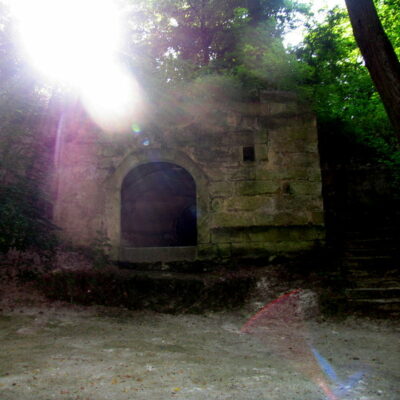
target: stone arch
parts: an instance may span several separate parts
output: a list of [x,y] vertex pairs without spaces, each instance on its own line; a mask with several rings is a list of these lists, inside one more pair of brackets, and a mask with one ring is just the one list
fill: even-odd
[[195,246],[197,242],[197,222],[196,185],[192,176],[183,168],[175,164],[167,162],[151,162],[134,167],[125,177],[121,187],[121,245],[128,247],[164,247]]
[[174,165],[183,169],[192,177],[196,188],[197,224],[197,244],[207,243],[209,240],[209,228],[207,224],[209,209],[208,179],[201,169],[185,154],[179,151],[168,149],[141,149],[140,152],[133,152],[126,157],[107,180],[104,185],[105,203],[105,216],[104,220],[106,233],[111,245],[111,256],[115,259],[120,259],[120,253],[124,244],[122,240],[121,227],[121,191],[124,180],[130,172],[143,165],[162,163],[166,163]]

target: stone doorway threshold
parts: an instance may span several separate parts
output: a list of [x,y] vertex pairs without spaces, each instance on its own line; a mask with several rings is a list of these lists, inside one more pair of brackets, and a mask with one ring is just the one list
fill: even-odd
[[157,262],[186,261],[195,261],[197,254],[197,246],[186,246],[184,247],[121,247],[119,254],[119,262]]

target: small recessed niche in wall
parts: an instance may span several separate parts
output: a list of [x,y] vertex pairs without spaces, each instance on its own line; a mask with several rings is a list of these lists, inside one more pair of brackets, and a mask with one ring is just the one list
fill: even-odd
[[246,162],[251,162],[255,161],[255,150],[254,146],[247,146],[243,147],[243,161]]

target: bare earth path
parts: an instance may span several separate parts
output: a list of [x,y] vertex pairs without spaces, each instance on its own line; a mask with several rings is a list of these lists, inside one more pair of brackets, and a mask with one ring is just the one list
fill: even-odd
[[[310,372],[309,360],[299,358],[292,360],[278,351],[291,346],[291,326],[263,343],[251,336],[239,333],[240,328],[250,315],[245,311],[199,315],[165,315],[148,312],[132,312],[110,309],[50,306],[0,311],[0,400],[106,400],[145,400],[185,399],[203,400],[317,400],[326,398]],[[324,322],[308,321],[303,333],[307,338],[330,363],[341,380],[356,372],[363,372],[362,377],[344,398],[354,400],[400,400],[400,328],[398,323],[351,319],[344,322]]]

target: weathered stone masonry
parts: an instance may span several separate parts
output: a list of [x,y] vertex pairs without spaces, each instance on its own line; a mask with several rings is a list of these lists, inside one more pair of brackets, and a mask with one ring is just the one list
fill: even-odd
[[[150,118],[142,123],[142,131],[110,134],[101,131],[86,119],[66,117],[59,143],[55,174],[56,188],[54,215],[55,223],[63,229],[63,235],[76,245],[89,245],[100,235],[108,238],[112,247],[112,258],[123,261],[141,261],[226,258],[238,256],[255,257],[309,250],[319,241],[324,239],[324,227],[320,169],[315,118],[295,97],[287,94],[269,93],[258,103],[226,101],[199,103],[183,102],[173,107],[174,112],[154,112]],[[183,168],[193,177],[196,188],[197,244],[193,246],[175,246],[162,248],[146,247],[142,248],[126,245],[121,241],[121,188],[128,173],[140,165],[158,162],[167,162]]]

